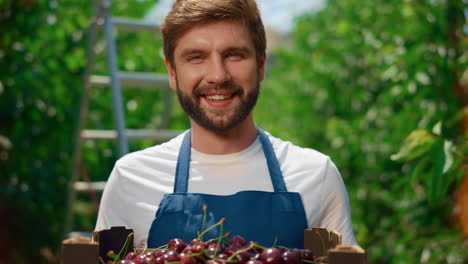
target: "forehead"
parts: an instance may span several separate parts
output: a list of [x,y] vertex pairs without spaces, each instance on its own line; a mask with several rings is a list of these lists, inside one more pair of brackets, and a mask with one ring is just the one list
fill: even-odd
[[196,25],[187,30],[179,37],[175,47],[174,54],[176,56],[183,50],[196,48],[219,49],[237,47],[242,47],[254,50],[254,44],[249,31],[245,24],[239,21],[223,20],[221,21],[214,21]]

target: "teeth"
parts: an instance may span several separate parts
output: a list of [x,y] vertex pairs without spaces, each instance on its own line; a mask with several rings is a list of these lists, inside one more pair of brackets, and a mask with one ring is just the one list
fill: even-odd
[[206,95],[207,99],[211,100],[215,100],[218,101],[227,99],[231,97],[231,95],[207,95],[207,97]]

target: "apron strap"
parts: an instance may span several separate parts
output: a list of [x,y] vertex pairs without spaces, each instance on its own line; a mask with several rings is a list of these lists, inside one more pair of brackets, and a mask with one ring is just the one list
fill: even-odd
[[274,189],[275,192],[287,192],[287,190],[281,170],[276,156],[272,145],[270,141],[267,136],[263,130],[257,127],[259,138],[262,145],[263,151],[264,152],[268,168]]
[[180,148],[176,167],[176,171],[174,189],[174,193],[186,193],[188,189],[188,181],[190,164],[191,150],[191,128],[184,136],[182,144]]
[[[175,181],[174,188],[174,193],[186,193],[188,189],[188,183],[190,163],[191,149],[191,130],[189,130],[184,136],[182,144],[180,148],[179,153],[176,169]],[[273,187],[275,192],[287,192],[287,190],[280,167],[278,161],[271,143],[264,131],[257,127],[259,137],[266,160]]]

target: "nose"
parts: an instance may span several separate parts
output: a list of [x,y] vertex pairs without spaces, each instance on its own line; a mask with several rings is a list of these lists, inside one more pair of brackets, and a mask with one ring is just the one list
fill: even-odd
[[212,58],[210,61],[209,66],[207,69],[206,77],[206,81],[211,84],[218,85],[220,85],[224,83],[230,79],[230,74],[224,61],[221,57],[216,57],[218,58]]

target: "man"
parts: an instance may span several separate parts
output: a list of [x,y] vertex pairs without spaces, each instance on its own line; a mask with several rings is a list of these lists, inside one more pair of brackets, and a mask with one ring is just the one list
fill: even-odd
[[[303,229],[316,226],[330,228],[342,233],[344,244],[355,244],[351,223],[348,196],[339,172],[328,157],[314,150],[302,148],[276,138],[256,127],[252,114],[264,75],[266,55],[265,33],[255,0],[177,0],[161,27],[164,41],[165,63],[169,73],[171,89],[176,90],[180,103],[190,119],[191,129],[166,143],[127,155],[117,162],[112,172],[102,198],[96,229],[122,225],[135,230],[135,246],[147,241],[149,247],[156,247],[166,244],[171,238],[181,238],[188,242],[204,229],[225,217],[224,230],[270,247],[277,239],[277,244],[289,247],[303,247]],[[206,233],[206,239],[219,236],[219,228]]]

